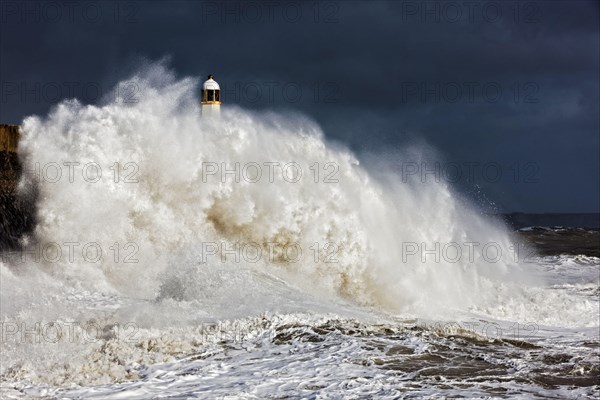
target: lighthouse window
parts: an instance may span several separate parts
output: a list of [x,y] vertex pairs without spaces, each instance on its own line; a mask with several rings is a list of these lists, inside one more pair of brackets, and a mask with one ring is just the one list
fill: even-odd
[[206,89],[202,91],[202,101],[205,102],[210,102],[215,101],[220,102],[220,90],[216,89]]
[[213,90],[207,90],[207,101],[215,101],[215,91]]

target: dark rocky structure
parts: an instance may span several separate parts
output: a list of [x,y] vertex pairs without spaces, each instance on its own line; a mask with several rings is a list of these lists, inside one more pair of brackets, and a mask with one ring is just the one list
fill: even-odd
[[26,234],[32,231],[34,227],[35,203],[35,193],[21,193],[16,189],[22,172],[17,152],[20,134],[18,125],[0,125],[0,251],[20,248],[20,239]]

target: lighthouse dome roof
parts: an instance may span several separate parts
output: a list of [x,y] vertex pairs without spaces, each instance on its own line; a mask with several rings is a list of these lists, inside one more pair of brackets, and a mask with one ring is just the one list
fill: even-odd
[[218,83],[214,80],[212,75],[209,75],[208,79],[203,83],[203,90],[220,90],[220,87]]

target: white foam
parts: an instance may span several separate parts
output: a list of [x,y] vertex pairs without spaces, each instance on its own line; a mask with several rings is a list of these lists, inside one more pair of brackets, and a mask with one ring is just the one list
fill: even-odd
[[[477,318],[571,328],[597,326],[598,302],[588,292],[598,285],[591,277],[598,267],[598,260],[588,260],[583,273],[570,260],[555,262],[546,258],[533,267],[513,260],[508,232],[501,223],[488,219],[441,182],[402,181],[388,169],[386,159],[370,169],[360,166],[353,154],[328,143],[316,123],[299,115],[249,112],[232,106],[224,107],[221,119],[201,119],[197,99],[197,79],[176,79],[163,65],[157,63],[125,83],[139,87],[139,102],[127,105],[115,100],[102,105],[83,105],[76,101],[61,102],[46,118],[33,116],[24,120],[20,155],[26,169],[79,161],[73,183],[66,174],[57,182],[39,181],[38,223],[27,249],[59,246],[65,253],[68,243],[79,243],[73,259],[25,261],[0,263],[2,320],[6,324],[97,324],[100,336],[90,343],[83,331],[53,343],[12,334],[3,343],[3,375],[25,392],[41,395],[54,387],[105,384],[104,389],[84,389],[76,395],[107,398],[114,382],[138,381],[141,372],[162,391],[170,370],[192,367],[175,359],[209,351],[211,346],[198,338],[196,328],[203,323],[219,321],[256,321],[259,315],[276,315],[275,319],[296,318],[295,323],[313,326],[325,315],[337,315],[367,324],[399,318],[461,319]],[[374,387],[338,380],[336,359],[353,353],[340,342],[322,362],[315,385],[331,386],[333,394],[353,389],[358,396],[380,392],[394,396],[395,377],[354,365],[339,373],[357,374],[353,380],[376,373]],[[279,176],[254,183],[206,176],[208,162],[221,166],[296,162],[304,177],[293,184]],[[405,255],[404,243],[427,246],[474,243],[496,245],[504,252],[498,261],[490,261],[480,252],[454,260]],[[293,357],[250,367],[252,356],[272,357],[279,350],[270,346],[264,353],[238,354],[225,364],[211,363],[198,367],[229,373],[237,361],[248,367],[227,385],[243,382],[252,374],[267,374],[289,362],[298,362],[294,375],[299,380],[307,366]],[[257,262],[220,256],[238,243],[262,245],[263,255]],[[114,163],[136,165],[135,183],[114,182]],[[97,183],[83,181],[80,167],[89,162],[99,163],[104,175]],[[272,392],[281,383],[277,378],[265,386],[250,384],[244,394],[250,398]],[[80,251],[85,243],[96,243],[105,255],[97,262],[87,262]],[[132,323],[138,335],[133,343],[114,340],[115,324],[123,329]],[[294,263],[280,254],[290,242],[302,249],[303,257]],[[323,182],[326,164],[338,169],[337,182]],[[225,383],[216,374],[210,382],[193,390],[214,389]],[[143,386],[133,386],[126,392],[133,397],[145,397]],[[207,256],[206,244],[217,245],[220,254]],[[135,263],[124,263],[133,243]],[[398,156],[420,157],[418,147]],[[317,162],[322,171],[316,183],[312,168]],[[274,243],[274,259],[269,258],[266,243]],[[19,185],[24,192],[32,186],[27,177]],[[185,387],[188,380],[184,373],[177,382]],[[315,262],[314,247],[322,249]],[[334,243],[334,254],[324,247]],[[120,170],[121,178],[133,170]]]
[[[62,280],[69,280],[95,291],[117,291],[125,295],[154,299],[166,277],[183,256],[195,268],[206,242],[227,246],[237,243],[278,243],[276,252],[286,243],[296,243],[304,255],[300,262],[272,262],[262,259],[251,267],[292,280],[316,292],[340,296],[358,303],[393,310],[437,313],[439,307],[462,308],[492,299],[496,280],[512,280],[518,272],[508,256],[497,262],[488,262],[477,253],[472,261],[464,256],[457,262],[427,260],[423,263],[418,255],[403,261],[403,245],[408,242],[429,247],[439,244],[474,242],[498,244],[507,255],[510,244],[505,229],[473,211],[443,183],[403,183],[391,176],[380,182],[359,166],[350,152],[327,145],[319,126],[303,117],[267,113],[253,114],[234,107],[226,108],[220,120],[201,120],[195,95],[197,81],[190,79],[177,80],[159,64],[130,80],[140,88],[140,101],[134,104],[109,103],[102,106],[80,105],[76,100],[59,104],[47,118],[31,117],[24,120],[21,153],[27,169],[68,162],[99,163],[104,174],[98,183],[87,183],[77,174],[73,183],[64,177],[57,183],[42,181],[35,238],[43,248],[50,243],[98,243],[105,256],[100,263],[85,263],[78,252],[76,262],[41,263],[41,268]],[[213,176],[203,179],[203,166],[213,162],[231,167],[236,163],[298,163],[304,175],[296,184],[277,177],[272,184],[266,177],[257,183],[228,179],[226,183]],[[138,248],[136,264],[114,263],[110,247],[117,243],[122,247],[133,242]],[[114,183],[113,163],[138,165],[137,183]],[[327,171],[321,170],[318,184],[310,168],[317,162],[322,170],[327,163],[338,170],[336,183],[323,183]],[[324,262],[326,244],[335,244],[335,263]],[[314,246],[321,246],[321,260],[313,261]],[[221,263],[213,257],[208,263]],[[122,248],[120,258],[128,251]]]

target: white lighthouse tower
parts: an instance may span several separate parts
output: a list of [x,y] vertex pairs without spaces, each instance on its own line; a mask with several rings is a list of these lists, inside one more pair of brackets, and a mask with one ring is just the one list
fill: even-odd
[[201,94],[201,111],[202,115],[214,115],[218,116],[220,113],[221,98],[220,95],[220,87],[218,83],[213,79],[213,75],[209,75],[207,80],[204,82]]

